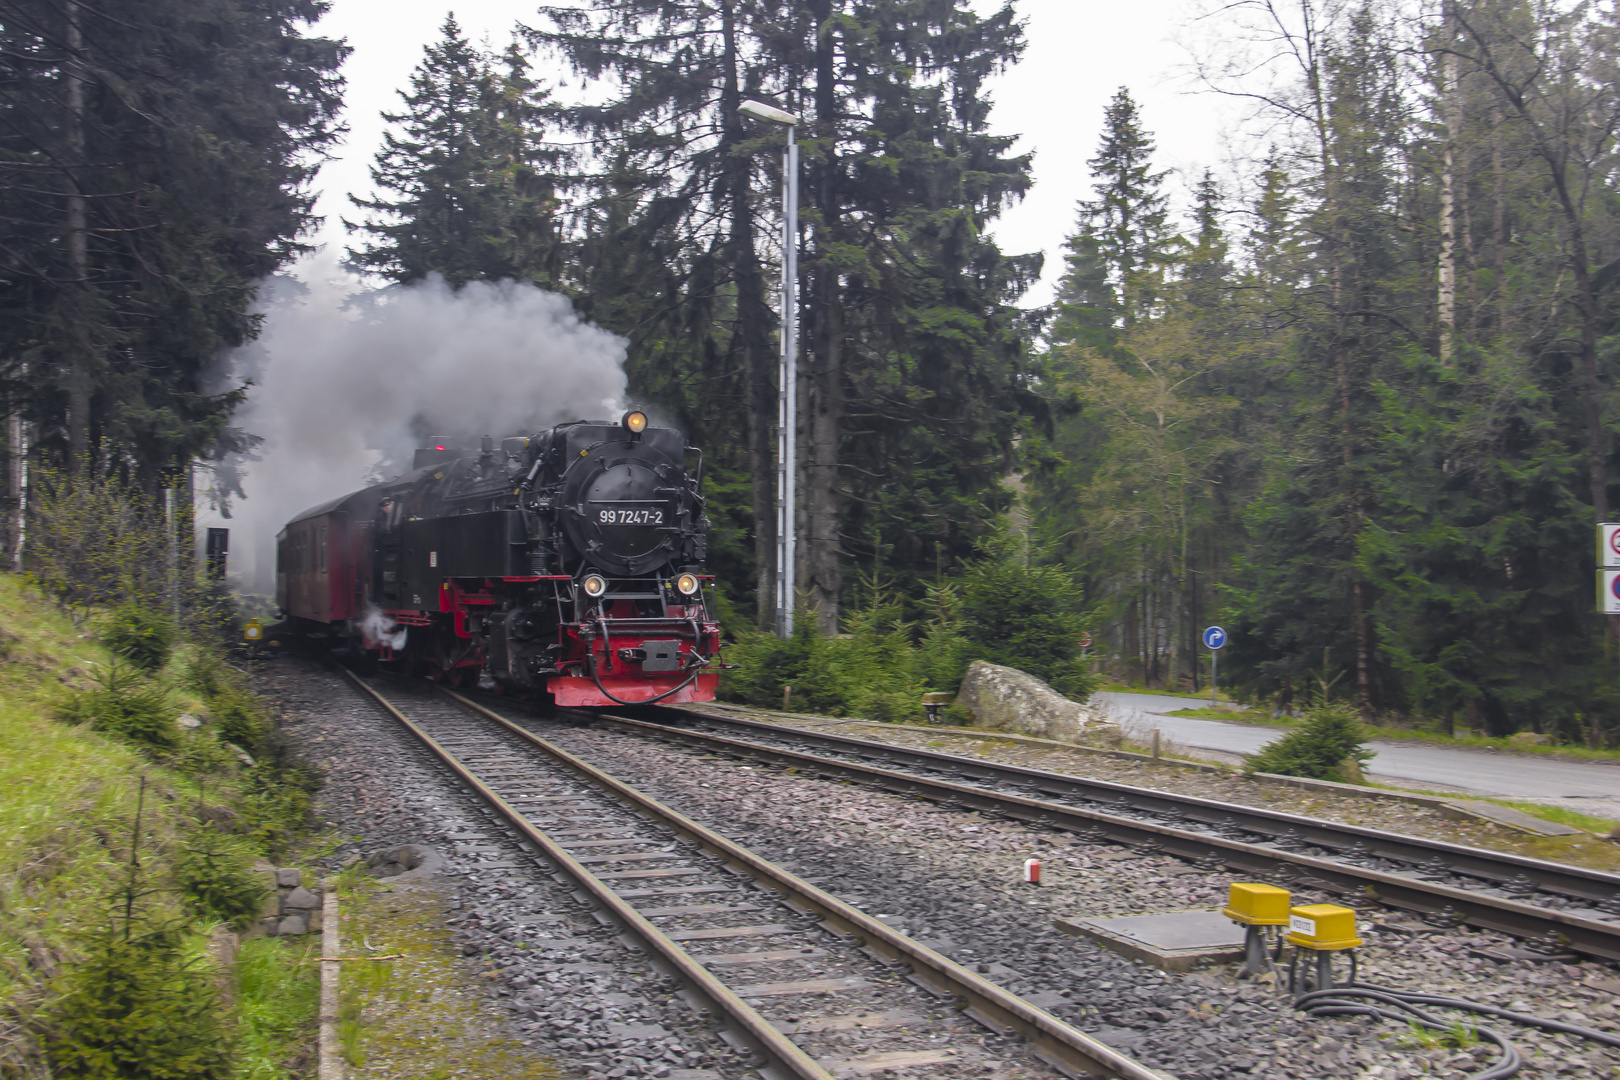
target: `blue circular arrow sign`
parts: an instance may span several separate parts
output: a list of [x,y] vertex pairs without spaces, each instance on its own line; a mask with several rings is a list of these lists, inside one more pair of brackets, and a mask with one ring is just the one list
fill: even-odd
[[1203,631],[1202,638],[1204,644],[1211,650],[1217,650],[1223,647],[1227,642],[1227,632],[1219,626],[1212,626]]

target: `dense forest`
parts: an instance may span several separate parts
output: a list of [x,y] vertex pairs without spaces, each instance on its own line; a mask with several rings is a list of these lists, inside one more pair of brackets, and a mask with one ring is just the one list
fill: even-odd
[[[1620,27],[1597,9],[1487,0],[1422,11],[1381,4],[1239,3],[1207,16],[1196,68],[1203,88],[1241,100],[1250,158],[1187,177],[1159,166],[1151,127],[1126,88],[1094,106],[1103,123],[1049,308],[1024,304],[1042,257],[1002,252],[992,238],[996,217],[1030,186],[1032,161],[992,128],[990,81],[1021,56],[1024,30],[1014,3],[983,16],[961,0],[605,0],[540,8],[504,48],[476,47],[449,17],[406,88],[372,172],[378,192],[353,206],[350,265],[378,281],[519,279],[567,294],[584,317],[627,338],[632,392],[675,417],[708,453],[712,564],[741,623],[751,622],[772,570],[782,130],[738,114],[751,97],[801,115],[800,593],[823,634],[870,616],[880,580],[920,640],[950,581],[994,581],[987,558],[1042,564],[1110,675],[1151,686],[1198,689],[1208,665],[1196,633],[1217,620],[1232,634],[1221,672],[1249,695],[1286,708],[1317,692],[1353,701],[1364,715],[1601,741],[1620,730],[1620,640],[1593,605],[1593,524],[1609,517],[1620,216],[1613,165],[1620,106]],[[337,134],[344,45],[315,36],[320,0],[0,0],[0,307],[0,374],[8,410],[8,547],[14,546],[22,465],[118,472],[149,489],[252,438],[230,424],[244,387],[209,382],[217,357],[253,336],[255,283],[296,256],[310,217],[309,179]]]
[[[1420,717],[1497,734],[1526,727],[1571,738],[1598,737],[1617,711],[1615,633],[1594,610],[1593,524],[1609,517],[1618,257],[1613,135],[1620,112],[1616,25],[1594,8],[1458,2],[1422,21],[1371,5],[1283,18],[1273,6],[1244,6],[1203,72],[1212,88],[1247,97],[1278,140],[1237,184],[1199,178],[1191,221],[1178,230],[1166,215],[1167,177],[1152,170],[1153,140],[1124,90],[1107,108],[1092,198],[1083,202],[1049,339],[1053,399],[1065,405],[1037,466],[1042,513],[1105,612],[1125,671],[1153,685],[1197,685],[1200,627],[1219,618],[1232,636],[1222,667],[1250,693],[1289,703],[1330,684],[1369,715]],[[1249,62],[1248,46],[1272,48],[1297,68],[1265,87],[1232,75]]]

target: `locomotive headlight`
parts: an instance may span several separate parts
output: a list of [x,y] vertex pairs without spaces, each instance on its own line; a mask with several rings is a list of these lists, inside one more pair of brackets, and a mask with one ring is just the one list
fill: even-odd
[[648,424],[648,419],[645,413],[639,410],[630,410],[623,415],[622,422],[624,427],[633,434],[639,434],[645,430]]
[[698,578],[689,572],[679,575],[675,582],[677,590],[685,596],[693,596],[698,592],[700,585]]
[[605,593],[607,586],[605,578],[597,574],[590,574],[584,578],[581,584],[588,597],[599,598]]

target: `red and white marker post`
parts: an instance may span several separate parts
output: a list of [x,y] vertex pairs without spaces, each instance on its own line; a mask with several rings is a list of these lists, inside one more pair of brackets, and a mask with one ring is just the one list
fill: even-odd
[[1031,858],[1025,861],[1023,869],[1025,882],[1037,886],[1041,883],[1042,864],[1038,858]]

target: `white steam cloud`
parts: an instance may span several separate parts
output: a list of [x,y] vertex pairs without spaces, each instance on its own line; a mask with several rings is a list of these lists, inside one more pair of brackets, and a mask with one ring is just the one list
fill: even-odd
[[470,439],[528,433],[568,420],[613,417],[623,407],[625,341],[579,319],[567,298],[518,281],[474,282],[454,291],[438,276],[410,286],[372,290],[327,263],[316,263],[308,285],[289,278],[274,278],[261,290],[262,331],[255,343],[230,355],[223,378],[253,382],[233,424],[262,442],[239,467],[242,497],[231,500],[231,520],[208,522],[230,526],[232,574],[257,592],[270,587],[275,534],[291,515],[409,468],[412,454],[428,435]]
[[367,605],[359,624],[364,643],[369,647],[384,645],[395,650],[403,650],[407,642],[408,628],[401,626],[384,612],[373,605]]

